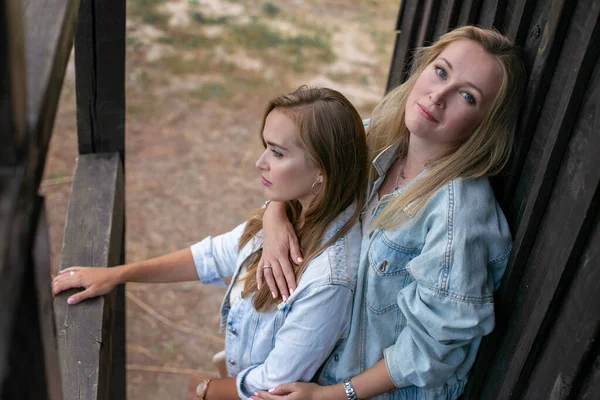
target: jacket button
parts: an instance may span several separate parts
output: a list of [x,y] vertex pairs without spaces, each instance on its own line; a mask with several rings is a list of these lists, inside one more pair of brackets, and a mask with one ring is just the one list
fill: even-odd
[[235,328],[231,327],[229,330],[230,333],[234,335],[236,335],[237,332]]
[[334,361],[337,362],[339,361],[339,356],[340,355],[336,354],[334,356]]
[[229,362],[231,365],[236,365],[236,362],[232,359],[230,359]]
[[385,272],[387,264],[387,260],[384,260],[382,264],[380,265],[379,269],[381,272]]

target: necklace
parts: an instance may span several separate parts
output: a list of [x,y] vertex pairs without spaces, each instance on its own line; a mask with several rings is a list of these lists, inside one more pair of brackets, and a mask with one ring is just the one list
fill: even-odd
[[399,178],[406,179],[406,177],[404,171],[405,164],[406,160],[406,157],[404,157],[401,162],[399,167],[399,171],[396,178],[395,183],[394,189],[393,190],[395,191],[399,189]]

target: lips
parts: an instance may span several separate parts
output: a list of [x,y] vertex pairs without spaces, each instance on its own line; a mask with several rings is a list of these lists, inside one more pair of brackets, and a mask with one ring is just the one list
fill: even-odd
[[263,177],[261,177],[262,179],[262,184],[265,186],[271,186],[272,184],[272,183]]
[[439,121],[424,107],[421,104],[417,103],[417,107],[421,115],[426,119],[430,121],[435,123],[439,123]]

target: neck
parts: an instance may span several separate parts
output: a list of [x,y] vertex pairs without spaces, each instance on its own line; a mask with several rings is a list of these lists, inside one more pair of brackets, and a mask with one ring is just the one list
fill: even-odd
[[302,207],[302,209],[297,221],[296,226],[298,229],[302,227],[304,223],[305,219],[306,213],[311,203],[314,196],[311,195],[306,198],[300,199],[298,199]]
[[414,177],[424,170],[429,161],[446,153],[447,149],[441,146],[436,146],[416,136],[411,134],[410,137],[407,154],[404,166],[404,170],[405,176]]

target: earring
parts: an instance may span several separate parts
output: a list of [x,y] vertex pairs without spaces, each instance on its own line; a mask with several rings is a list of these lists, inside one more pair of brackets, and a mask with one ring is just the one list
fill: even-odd
[[315,193],[314,188],[315,190],[315,186],[316,184],[320,184],[323,183],[319,180],[317,180],[312,184],[311,188],[311,192],[315,197],[318,193],[319,192]]

